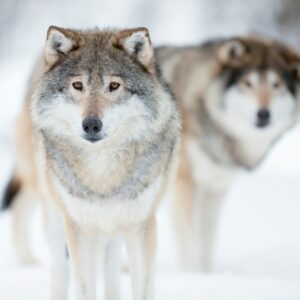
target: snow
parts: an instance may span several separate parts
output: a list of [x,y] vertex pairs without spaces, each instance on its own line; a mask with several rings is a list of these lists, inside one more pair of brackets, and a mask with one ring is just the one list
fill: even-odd
[[[294,283],[277,280],[249,278],[245,278],[229,275],[209,275],[205,276],[197,274],[186,274],[182,275],[176,274],[163,273],[158,275],[156,281],[157,290],[156,295],[156,299],[165,299],[180,300],[184,299],[195,300],[271,300],[281,300],[285,299],[292,300],[299,300],[300,296],[300,289],[298,284]],[[0,295],[2,299],[8,300],[29,299],[48,300],[49,287],[48,286],[49,274],[41,268],[24,268],[14,272],[7,271],[5,275],[6,284],[1,287]],[[122,299],[131,299],[130,280],[128,275],[122,275]],[[101,281],[98,286],[99,299],[104,300],[101,292],[103,291]]]
[[[156,286],[156,299],[223,300],[265,300],[300,299],[300,188],[299,184],[300,172],[300,127],[298,126],[289,132],[277,143],[261,166],[255,172],[239,174],[227,196],[221,218],[214,262],[214,268],[212,274],[184,273],[179,271],[176,249],[169,212],[169,199],[165,200],[159,211],[159,241]],[[208,36],[219,34],[226,35],[244,31],[252,28],[249,24],[257,19],[257,10],[265,11],[270,0],[266,0],[261,8],[251,4],[247,9],[234,0],[230,1],[234,10],[220,6],[218,11],[213,9],[213,2],[187,0],[183,1],[139,1],[135,0],[107,2],[91,0],[88,7],[84,1],[65,1],[64,6],[56,0],[47,3],[47,9],[37,0],[26,1],[18,3],[22,10],[12,22],[11,31],[2,36],[3,52],[0,61],[0,79],[2,107],[0,113],[0,193],[8,179],[13,167],[14,157],[13,140],[14,122],[21,105],[32,63],[41,50],[47,26],[51,24],[76,27],[105,26],[148,26],[152,34],[153,42],[157,44],[175,43],[180,44],[196,42]],[[18,266],[11,240],[11,217],[9,213],[0,214],[0,300],[19,300],[23,299],[40,300],[49,299],[49,261],[40,212],[37,212],[34,222],[32,238],[39,264],[32,266]],[[128,274],[122,274],[123,299],[130,299],[131,294]],[[261,26],[265,32],[273,19],[268,15],[255,24],[254,29]],[[101,281],[99,281],[100,295],[102,288]],[[270,32],[274,33],[275,29],[271,27]],[[292,33],[288,36],[292,41]]]

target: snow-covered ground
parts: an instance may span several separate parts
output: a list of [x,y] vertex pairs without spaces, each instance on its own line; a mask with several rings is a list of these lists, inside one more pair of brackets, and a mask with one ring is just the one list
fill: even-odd
[[[156,282],[157,299],[224,300],[286,300],[300,299],[300,239],[299,235],[300,219],[299,183],[298,183],[299,173],[269,172],[268,167],[277,159],[275,154],[256,174],[246,175],[241,175],[228,195],[221,222],[213,273],[208,275],[194,273],[186,274],[179,271],[177,267],[176,250],[171,223],[169,218],[167,198],[159,212],[159,235],[158,266]],[[41,261],[40,266],[22,267],[16,264],[11,241],[10,213],[6,213],[0,217],[0,299],[11,300],[21,300],[25,299],[38,300],[49,300],[49,267],[46,243],[43,237],[42,223],[38,212],[34,221],[33,240],[37,256]],[[123,299],[130,299],[131,292],[128,275],[123,275],[122,280]],[[284,155],[284,142],[274,152]],[[99,286],[100,296],[102,289],[101,280]],[[293,138],[291,135],[285,142]]]
[[[159,211],[159,238],[158,263],[156,284],[157,288],[157,299],[221,300],[300,300],[300,125],[285,135],[276,145],[260,168],[256,172],[239,174],[227,196],[220,223],[220,227],[214,262],[214,272],[208,275],[200,274],[185,274],[178,271],[175,242],[168,208],[169,202],[167,198]],[[13,125],[23,97],[30,68],[36,56],[40,52],[48,24],[53,24],[79,27],[99,25],[134,26],[147,25],[152,32],[153,40],[155,44],[195,42],[217,33],[228,34],[241,32],[252,27],[248,25],[256,21],[256,28],[271,23],[269,14],[258,23],[254,5],[247,7],[252,13],[247,14],[247,8],[240,4],[246,2],[230,0],[236,12],[218,5],[219,11],[214,11],[216,0],[204,5],[205,0],[165,1],[105,1],[75,2],[68,0],[63,5],[54,0],[43,6],[41,1],[31,0],[17,3],[22,9],[12,22],[11,30],[2,41],[0,68],[1,107],[0,112],[0,194],[13,167],[14,156],[13,143]],[[43,237],[41,215],[37,213],[34,223],[32,237],[37,256],[41,262],[38,266],[23,267],[17,265],[11,241],[11,222],[9,213],[0,215],[0,300],[46,300],[49,296],[49,266],[46,243]],[[123,275],[122,285],[124,292],[123,299],[130,299],[130,287],[128,275]],[[270,0],[265,0],[260,10],[265,12]],[[276,9],[280,1],[276,0]],[[274,33],[274,28],[270,28],[270,32]]]

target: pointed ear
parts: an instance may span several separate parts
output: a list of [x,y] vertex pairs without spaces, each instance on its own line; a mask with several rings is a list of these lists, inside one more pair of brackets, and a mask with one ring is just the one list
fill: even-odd
[[150,36],[147,28],[141,28],[136,28],[127,30],[123,30],[117,33],[115,46],[122,49],[144,66],[146,70],[150,73],[155,73],[154,60],[154,52],[150,38]]
[[227,64],[233,64],[237,62],[242,58],[243,58],[247,51],[246,45],[240,40],[238,39],[233,39],[231,40],[225,41],[220,47],[218,50],[218,58],[222,63]]
[[44,55],[47,65],[51,66],[55,64],[61,57],[66,55],[72,51],[78,49],[80,40],[80,38],[76,32],[68,29],[64,29],[59,27],[54,26],[50,26],[47,33],[46,45],[45,46]]
[[284,62],[292,71],[294,76],[299,80],[300,80],[300,54],[294,50],[293,49],[281,44],[276,44],[273,46],[278,48],[279,55]]

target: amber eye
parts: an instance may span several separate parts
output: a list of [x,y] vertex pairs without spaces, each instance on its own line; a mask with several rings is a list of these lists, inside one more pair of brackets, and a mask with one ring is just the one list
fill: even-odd
[[248,88],[252,88],[252,84],[248,79],[247,81],[246,79],[245,84]]
[[120,86],[121,85],[117,82],[111,82],[109,86],[109,91],[111,92],[117,90]]
[[74,89],[81,91],[83,90],[83,86],[82,82],[78,81],[74,82],[73,81],[72,85]]

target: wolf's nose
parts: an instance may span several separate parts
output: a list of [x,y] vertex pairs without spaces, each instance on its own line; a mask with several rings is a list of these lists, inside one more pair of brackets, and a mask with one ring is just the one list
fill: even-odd
[[268,109],[260,109],[257,113],[257,117],[258,121],[257,126],[259,127],[263,127],[267,125],[268,125],[269,121],[270,121],[270,117],[271,115]]
[[96,137],[99,132],[101,131],[102,125],[102,121],[98,118],[94,117],[90,117],[83,120],[82,125],[82,127],[87,136],[91,138]]

